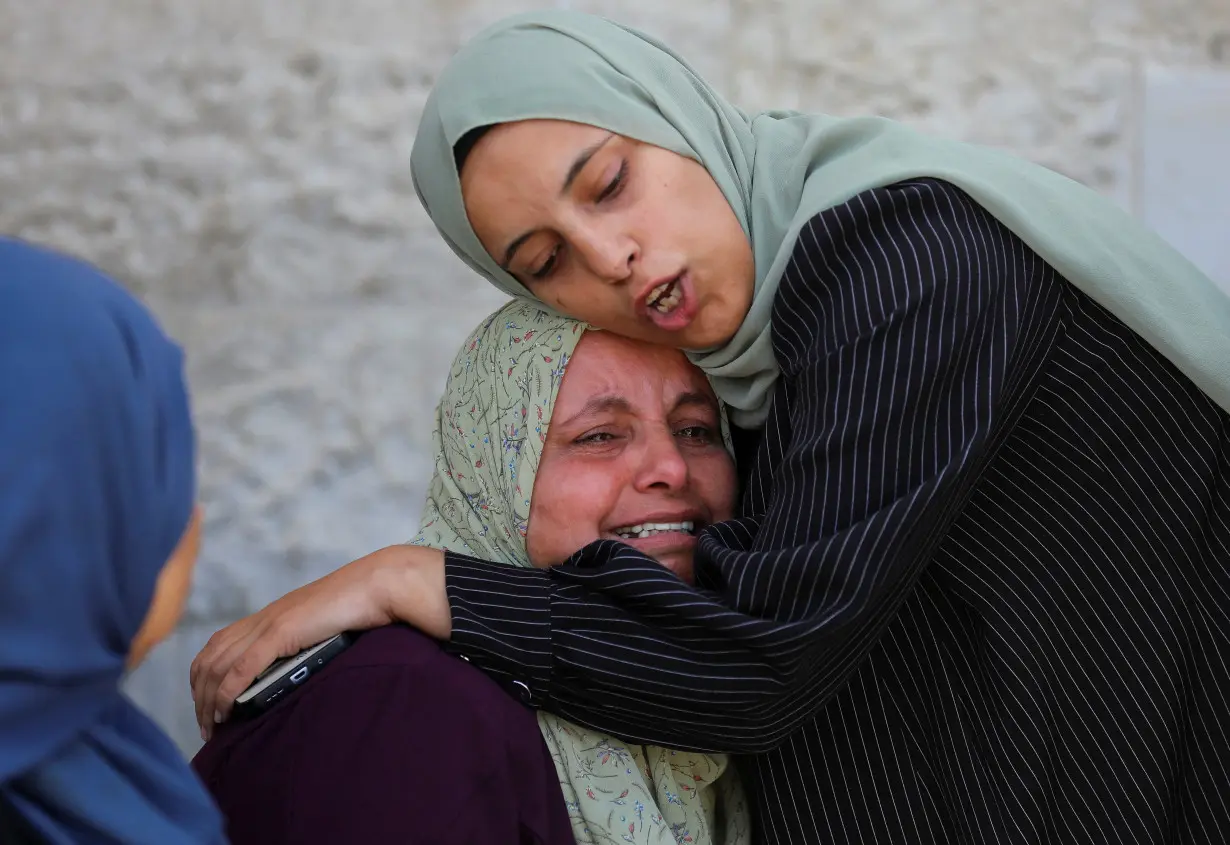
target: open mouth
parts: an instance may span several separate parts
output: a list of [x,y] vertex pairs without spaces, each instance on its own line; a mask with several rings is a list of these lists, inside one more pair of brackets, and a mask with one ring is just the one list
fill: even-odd
[[679,289],[679,285],[682,274],[674,278],[658,286],[651,291],[646,302],[647,307],[654,309],[663,314],[669,314],[683,301]]
[[671,523],[645,523],[618,528],[613,532],[623,540],[634,539],[642,539],[665,533],[681,533],[694,534],[694,524],[691,520]]
[[639,313],[659,330],[677,332],[685,330],[695,319],[699,310],[699,303],[689,271],[685,269],[674,277],[658,283],[652,288],[642,293],[636,306]]

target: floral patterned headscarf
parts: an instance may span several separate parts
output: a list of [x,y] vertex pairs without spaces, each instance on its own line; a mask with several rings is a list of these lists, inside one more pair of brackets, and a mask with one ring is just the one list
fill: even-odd
[[[514,300],[484,320],[465,342],[454,363],[438,408],[433,440],[436,463],[415,544],[434,546],[514,566],[530,566],[525,540],[533,488],[556,398],[569,360],[587,327],[582,323],[546,313],[525,300]],[[537,719],[558,773],[578,845],[614,843],[676,843],[692,845],[745,845],[750,842],[750,824],[743,793],[726,756],[628,744],[539,711]]]

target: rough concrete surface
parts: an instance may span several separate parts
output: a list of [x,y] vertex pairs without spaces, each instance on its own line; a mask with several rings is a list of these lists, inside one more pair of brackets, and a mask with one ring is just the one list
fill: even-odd
[[[429,468],[430,414],[455,344],[501,298],[464,269],[435,235],[413,195],[407,164],[417,114],[439,66],[465,37],[502,14],[545,4],[470,0],[0,0],[0,229],[67,248],[103,265],[147,298],[187,348],[200,428],[207,536],[195,592],[183,628],[128,684],[188,752],[196,747],[186,681],[187,663],[211,631],[357,555],[412,535]],[[1138,212],[1140,88],[1146,64],[1226,70],[1230,65],[1230,3],[1225,0],[1046,0],[1031,4],[969,0],[863,0],[856,4],[799,0],[589,0],[571,4],[643,27],[670,42],[734,100],[747,108],[787,107],[893,116],[946,135],[1004,146],[1083,180]]]

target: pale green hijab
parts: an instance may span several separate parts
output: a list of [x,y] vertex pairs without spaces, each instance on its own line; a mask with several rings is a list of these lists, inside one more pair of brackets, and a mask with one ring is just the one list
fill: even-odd
[[[453,364],[437,413],[433,442],[436,465],[415,544],[442,548],[514,566],[530,566],[525,541],[534,483],[557,395],[567,364],[586,327],[576,321],[547,313],[533,303],[516,299],[487,318],[464,343]],[[741,786],[725,755],[695,753],[624,743],[539,711],[538,722],[557,769],[578,845],[600,845],[604,843],[742,845],[750,843],[750,822]]]
[[543,11],[510,17],[481,32],[459,51],[441,73],[425,107],[411,157],[413,181],[426,210],[452,249],[478,272],[511,295],[526,297],[529,292],[488,256],[470,226],[463,205],[452,149],[471,128],[526,119],[559,119],[588,124],[685,155],[705,165],[737,215],[752,244],[756,270],[754,302],[738,333],[723,346],[689,355],[708,374],[736,423],[747,427],[763,422],[778,369],[771,347],[770,315],[775,292],[801,227],[813,216],[870,189],[924,176],[947,180],[967,192],[1069,281],[1117,316],[1175,365],[1222,407],[1230,411],[1230,297],[1159,237],[1096,192],[1044,168],[989,149],[928,137],[897,123],[877,118],[844,119],[782,111],[748,114],[726,102],[681,58],[655,38],[601,18],[570,11]]

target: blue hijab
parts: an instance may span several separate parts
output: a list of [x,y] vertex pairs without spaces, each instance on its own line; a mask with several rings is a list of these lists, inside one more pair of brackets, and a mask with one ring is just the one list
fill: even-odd
[[0,238],[0,793],[39,832],[52,843],[223,843],[222,824],[213,804],[171,741],[121,694],[119,686],[129,648],[150,607],[157,577],[188,525],[195,496],[195,444],[179,351],[137,301],[98,271],[73,259],[15,240]]

